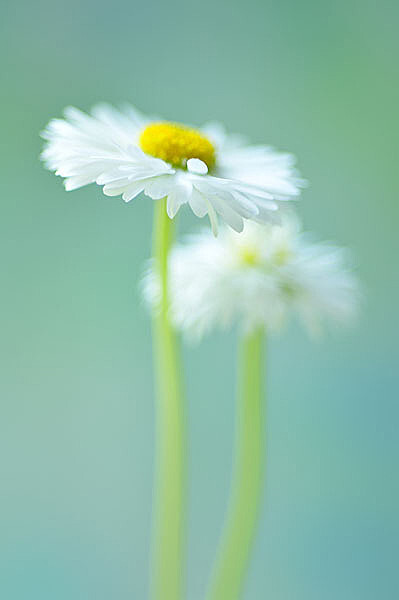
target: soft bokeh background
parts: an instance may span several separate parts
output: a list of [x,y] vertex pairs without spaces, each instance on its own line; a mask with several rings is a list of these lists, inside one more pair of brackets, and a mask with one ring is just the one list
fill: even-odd
[[[149,321],[136,289],[150,246],[152,201],[143,197],[130,204],[106,197],[94,186],[67,194],[59,181],[39,164],[40,129],[68,103],[87,109],[96,101],[133,102],[144,111],[199,124],[210,119],[222,119],[230,129],[298,154],[301,171],[312,182],[299,207],[307,226],[321,236],[351,247],[367,294],[362,316],[356,328],[314,344],[295,326],[269,343],[267,450],[268,480],[258,538],[245,591],[245,600],[392,600],[399,597],[398,552],[398,375],[397,358],[398,157],[398,4],[393,1],[341,0],[331,3],[308,0],[202,2],[198,3],[85,0],[4,1],[0,10],[1,164],[1,415],[0,450],[1,472],[0,597],[9,600],[139,600],[147,598],[154,434],[154,420]],[[189,400],[190,452],[190,495],[187,600],[202,600],[225,509],[231,465],[235,340],[220,335],[185,353]],[[199,225],[187,211],[181,221],[181,231]]]

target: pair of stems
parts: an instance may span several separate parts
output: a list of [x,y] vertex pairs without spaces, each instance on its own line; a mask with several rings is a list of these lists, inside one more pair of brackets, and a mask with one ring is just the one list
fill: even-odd
[[[161,293],[160,304],[154,313],[153,324],[154,362],[157,386],[157,436],[152,560],[151,591],[153,600],[184,600],[186,494],[186,425],[182,384],[182,374],[178,344],[170,320],[168,278],[168,256],[174,237],[173,232],[174,224],[166,212],[166,199],[156,202],[154,221],[153,257],[160,277]],[[262,485],[263,429],[262,389],[263,331],[257,330],[243,336],[240,346],[240,374],[237,398],[237,424],[235,458],[230,501],[226,523],[208,594],[208,600],[237,600],[240,596],[256,528]]]

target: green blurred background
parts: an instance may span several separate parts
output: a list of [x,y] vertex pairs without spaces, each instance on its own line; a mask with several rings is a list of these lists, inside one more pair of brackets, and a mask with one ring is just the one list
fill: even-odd
[[[149,251],[153,202],[144,196],[126,206],[121,200],[108,198],[95,186],[66,194],[60,181],[39,164],[40,129],[68,103],[86,109],[99,100],[134,103],[144,111],[184,122],[224,121],[229,129],[297,153],[301,170],[311,183],[298,207],[307,227],[352,249],[367,298],[357,327],[314,344],[295,326],[269,344],[267,450],[267,486],[259,532],[245,591],[245,600],[394,600],[399,594],[397,306],[398,208],[397,188],[398,132],[398,5],[395,1],[340,0],[330,3],[315,0],[167,2],[6,0],[0,9],[1,167],[1,403],[0,597],[5,600],[139,600],[147,598],[154,435],[154,416],[149,322],[136,286]],[[202,600],[222,523],[229,483],[233,431],[235,336],[214,335],[199,348],[185,348],[190,436],[190,494],[187,599]],[[199,226],[192,215],[183,211],[181,232]]]

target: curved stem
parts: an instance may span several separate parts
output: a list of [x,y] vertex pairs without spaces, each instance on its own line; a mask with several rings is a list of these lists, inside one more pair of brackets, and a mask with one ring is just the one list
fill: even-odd
[[152,596],[154,600],[179,600],[182,596],[183,578],[182,574],[185,508],[185,419],[180,379],[181,375],[180,359],[177,341],[169,319],[168,280],[168,255],[173,239],[173,222],[166,213],[166,199],[156,202],[154,221],[153,257],[160,277],[162,297],[153,317],[153,332],[154,364],[156,380],[157,408],[156,466],[155,483],[153,545],[152,556]]
[[262,404],[263,390],[262,366],[263,358],[263,331],[257,330],[242,338],[240,346],[240,369],[238,393],[236,447],[230,502],[227,519],[209,593],[208,600],[235,600],[240,597],[256,531],[262,487],[263,459],[263,408]]

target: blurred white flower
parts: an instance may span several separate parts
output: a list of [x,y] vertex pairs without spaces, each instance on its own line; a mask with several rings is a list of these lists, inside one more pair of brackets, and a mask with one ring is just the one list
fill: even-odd
[[48,168],[65,179],[66,190],[73,190],[94,182],[102,186],[104,194],[111,196],[121,195],[127,203],[142,192],[154,199],[160,199],[167,196],[167,209],[170,219],[175,216],[181,205],[188,203],[196,216],[203,217],[208,214],[215,234],[218,226],[218,214],[231,228],[242,232],[244,218],[264,222],[273,219],[281,201],[297,196],[304,183],[294,168],[293,155],[278,153],[268,146],[250,146],[240,137],[226,134],[221,124],[209,124],[200,129],[195,129],[178,124],[151,119],[144,116],[130,106],[118,111],[107,104],[95,106],[89,115],[69,106],[65,111],[65,119],[52,119],[42,134],[46,142],[42,157]]
[[[306,234],[300,232],[298,222],[291,216],[286,216],[281,225],[246,223],[243,233],[238,234],[224,227],[217,240],[207,232],[191,236],[186,243],[175,246],[171,253],[169,266],[170,284],[169,290],[172,318],[176,326],[191,337],[198,338],[215,328],[229,328],[236,322],[247,331],[260,326],[268,330],[278,330],[292,313],[300,316],[310,333],[319,333],[323,320],[338,323],[347,322],[355,315],[359,297],[358,285],[355,276],[345,267],[345,250],[326,243],[312,243]],[[159,287],[156,273],[150,268],[143,281],[145,299],[156,306],[159,300]]]

